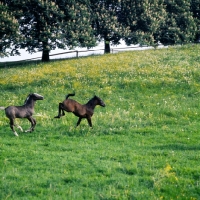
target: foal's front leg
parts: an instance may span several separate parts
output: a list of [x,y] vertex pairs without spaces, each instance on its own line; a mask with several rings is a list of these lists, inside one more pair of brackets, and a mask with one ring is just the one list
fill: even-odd
[[36,125],[36,120],[31,116],[26,118],[31,122],[31,126],[30,129],[25,131],[26,132],[30,132],[34,131],[34,129]]
[[15,136],[19,136],[18,135],[14,128],[15,124],[14,123],[14,119],[10,119],[10,126]]
[[90,127],[92,127],[92,124],[91,117],[88,117],[87,120]]

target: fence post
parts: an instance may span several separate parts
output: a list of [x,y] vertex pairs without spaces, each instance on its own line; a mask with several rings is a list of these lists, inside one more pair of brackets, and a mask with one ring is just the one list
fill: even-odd
[[76,52],[76,56],[78,59],[78,49]]

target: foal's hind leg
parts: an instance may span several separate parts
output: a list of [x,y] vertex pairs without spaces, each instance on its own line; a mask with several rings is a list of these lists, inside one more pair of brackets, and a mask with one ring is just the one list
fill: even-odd
[[58,112],[58,116],[53,117],[56,118],[60,118],[60,117],[65,115],[63,108],[63,104],[61,103],[59,103]]
[[26,132],[30,132],[34,131],[34,129],[36,125],[36,120],[31,116],[26,118],[31,122],[31,126],[30,129],[25,131]]
[[19,129],[20,129],[21,132],[23,132],[23,130],[21,126],[17,125],[14,125]]
[[80,116],[79,119],[77,122],[77,127],[79,125],[82,119]]
[[14,119],[10,119],[10,126],[15,136],[19,136],[18,135],[14,128],[15,124],[14,123]]

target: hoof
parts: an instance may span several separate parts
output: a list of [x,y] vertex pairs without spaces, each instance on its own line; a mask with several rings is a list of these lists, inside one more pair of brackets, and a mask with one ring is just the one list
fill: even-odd
[[14,135],[17,136],[18,136],[17,132],[15,130]]
[[22,133],[23,131],[23,130],[21,126],[18,126],[18,128],[19,128]]
[[29,132],[29,133],[33,131],[33,129],[29,129],[29,130],[24,131],[25,133]]
[[53,118],[60,118],[60,116],[56,116]]

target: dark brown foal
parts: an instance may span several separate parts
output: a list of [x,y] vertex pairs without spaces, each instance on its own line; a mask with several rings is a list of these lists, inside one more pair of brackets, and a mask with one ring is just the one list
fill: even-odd
[[75,96],[75,92],[74,94],[69,94],[67,95],[65,100],[61,103],[59,103],[58,114],[59,115],[53,118],[59,118],[65,115],[64,111],[69,112],[71,112],[78,117],[79,117],[79,119],[77,123],[77,127],[78,126],[83,118],[86,118],[90,127],[92,127],[92,123],[91,118],[94,112],[95,106],[97,105],[101,105],[99,106],[105,107],[105,105],[103,101],[98,97],[96,95],[90,100],[86,103],[87,104],[82,105],[76,101],[72,99],[68,99],[69,96]]

